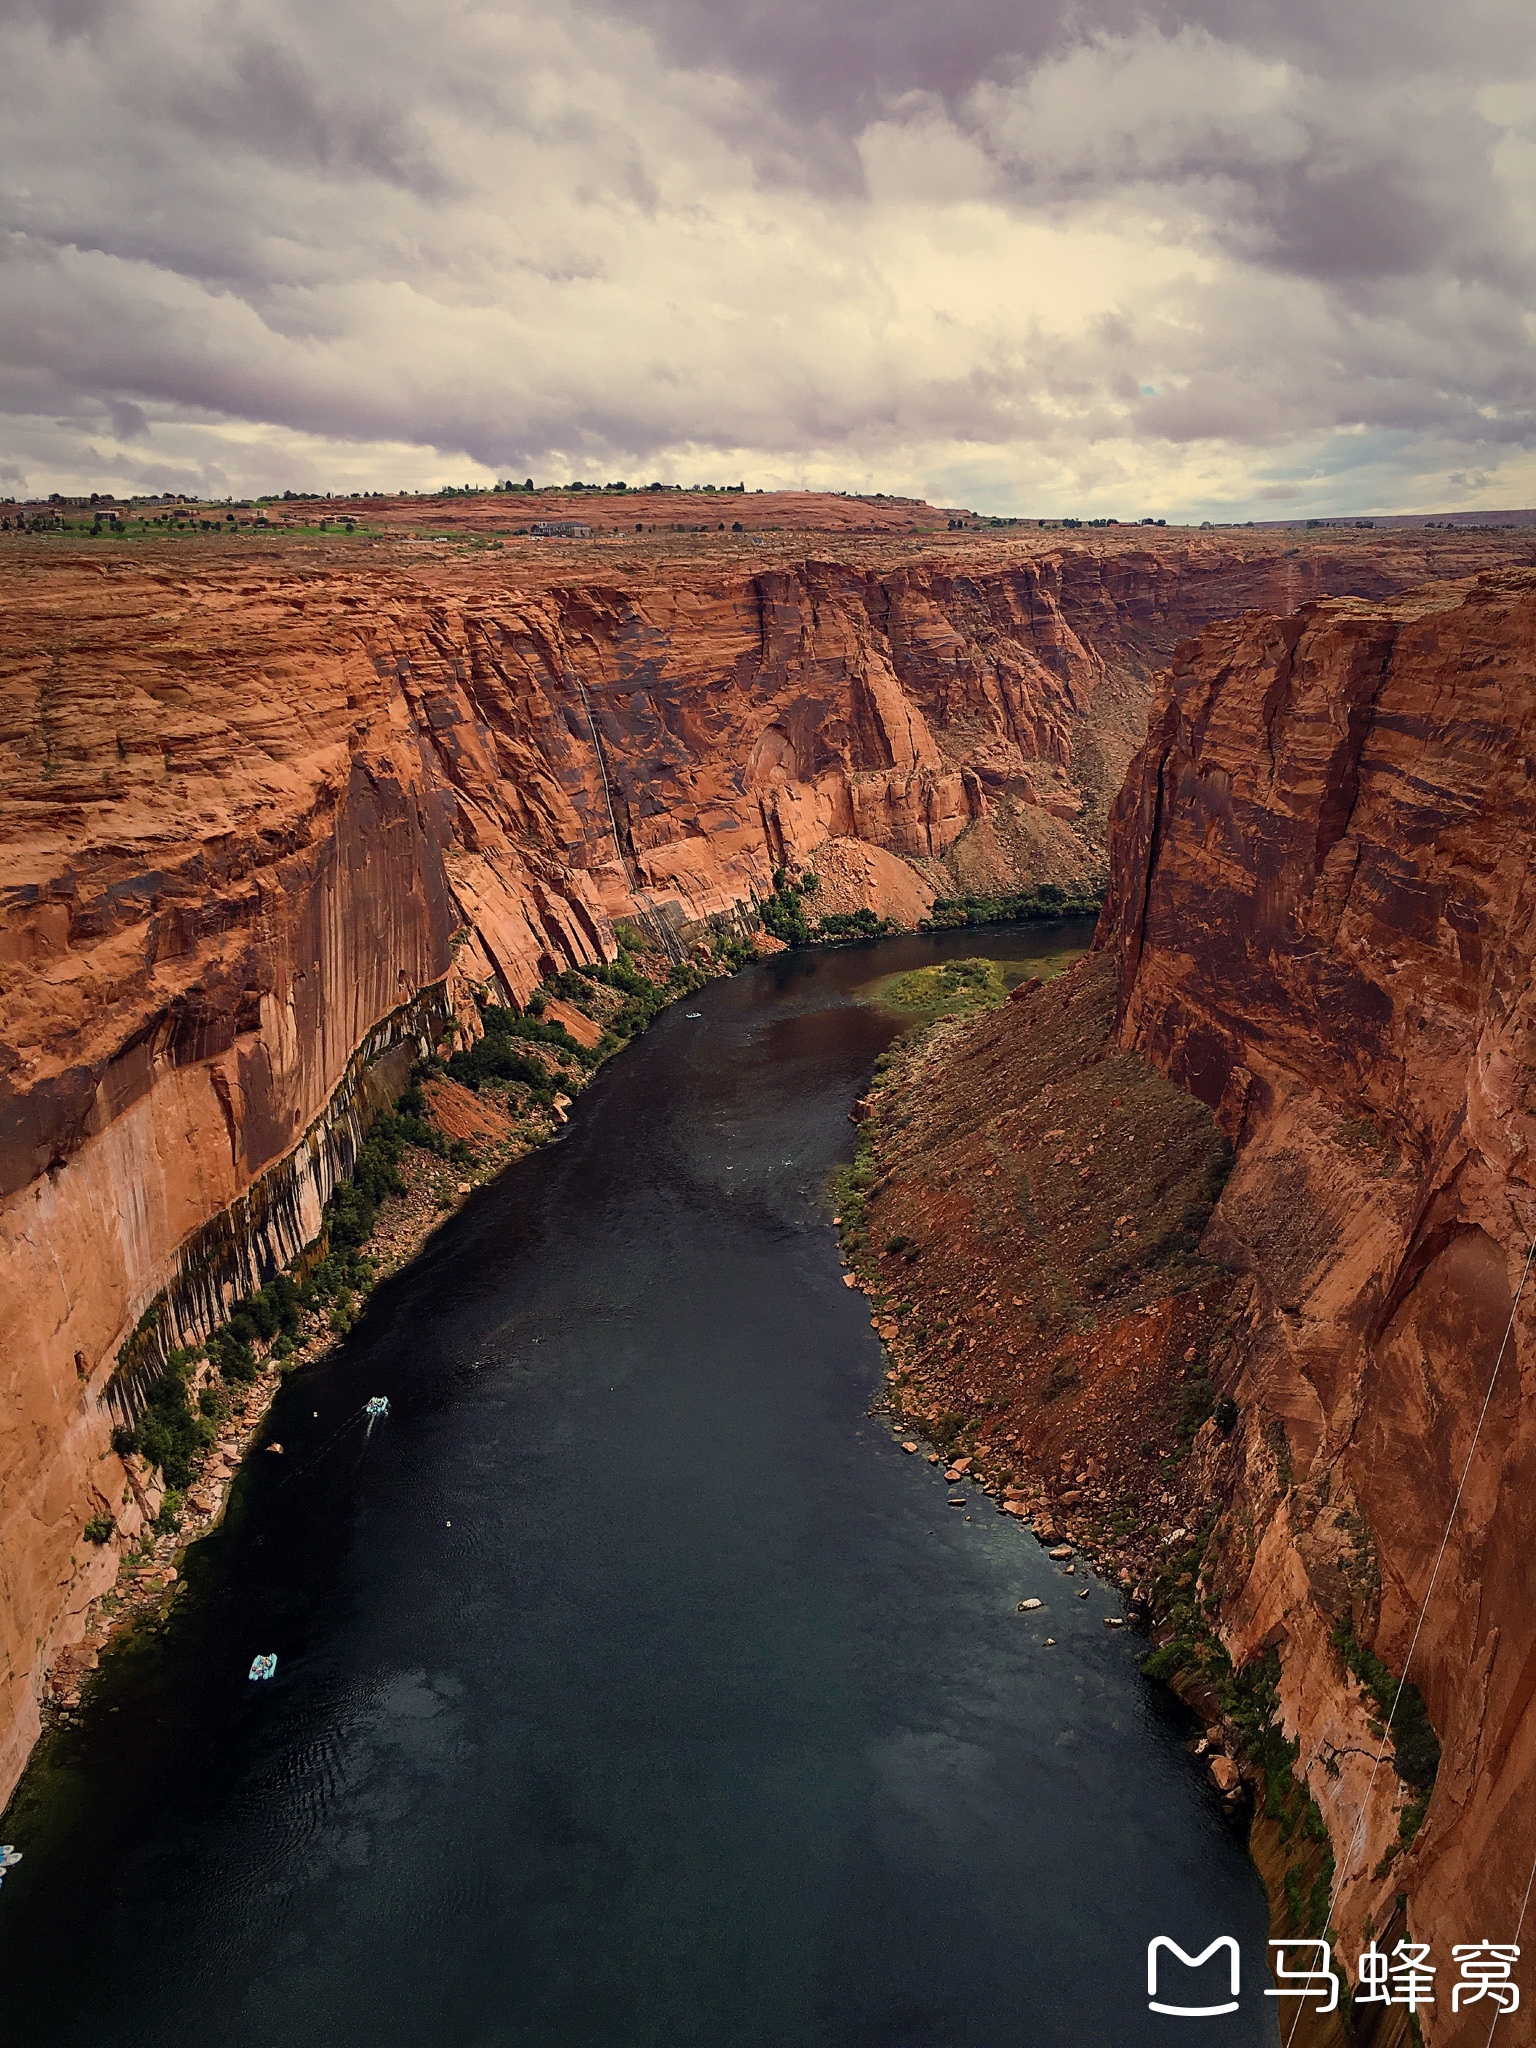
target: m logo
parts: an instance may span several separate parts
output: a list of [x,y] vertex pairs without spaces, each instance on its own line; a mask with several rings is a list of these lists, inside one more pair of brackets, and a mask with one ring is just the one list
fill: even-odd
[[[1159,1935],[1149,1943],[1147,1954],[1147,1983],[1150,2010],[1161,2015],[1180,2017],[1200,2017],[1217,2016],[1237,2011],[1240,1982],[1240,1962],[1238,1942],[1231,1936],[1216,1937],[1199,1955],[1189,1955],[1169,1937]],[[1189,1969],[1199,1969],[1223,1948],[1229,1952],[1230,1997],[1228,2002],[1194,2006],[1165,2003],[1158,2000],[1158,1953],[1164,1949]]]

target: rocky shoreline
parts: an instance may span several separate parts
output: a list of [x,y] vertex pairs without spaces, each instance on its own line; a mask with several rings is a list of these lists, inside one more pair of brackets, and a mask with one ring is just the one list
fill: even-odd
[[[258,1370],[249,1383],[226,1388],[206,1358],[195,1367],[187,1389],[194,1398],[206,1386],[219,1385],[228,1407],[201,1459],[199,1471],[168,1519],[162,1514],[167,1492],[162,1477],[141,1454],[112,1452],[125,1480],[120,1515],[106,1517],[123,1546],[116,1576],[84,1609],[83,1633],[59,1654],[44,1677],[40,1704],[44,1733],[78,1713],[90,1678],[114,1643],[163,1619],[184,1586],[187,1551],[219,1525],[246,1457],[259,1448],[281,1456],[281,1445],[262,1441],[263,1425],[280,1386],[297,1370],[323,1362],[344,1340],[348,1330],[321,1306],[302,1310],[299,1331],[280,1358],[273,1343],[259,1347]],[[363,1248],[373,1270],[368,1292],[409,1263],[482,1183],[557,1136],[566,1122],[573,1095],[556,1092],[546,1107],[521,1089],[474,1091],[441,1072],[421,1083],[431,1129],[450,1146],[452,1157],[407,1142],[397,1168],[400,1186],[385,1199]],[[576,990],[567,973],[534,1006],[590,1052],[590,1066],[567,1066],[546,1046],[535,1043],[524,1050],[574,1095],[627,1040],[605,1039],[606,1027],[623,1005],[623,997],[597,981]],[[695,951],[687,988],[673,988],[668,1003],[741,964],[732,951]],[[659,993],[674,964],[662,954],[634,954]],[[780,951],[779,943],[762,933],[754,952]]]
[[[1171,1687],[1195,1717],[1185,1747],[1248,1842],[1270,1894],[1275,1933],[1304,1931],[1331,1870],[1324,1833],[1277,1730],[1267,1672],[1235,1675],[1218,1644],[1209,1541],[1233,1486],[1235,1410],[1218,1395],[1247,1302],[1245,1283],[1200,1255],[1200,1233],[1225,1180],[1230,1154],[1208,1111],[1108,1040],[1115,1006],[1112,963],[1091,953],[1050,984],[1026,983],[988,1014],[947,1019],[882,1059],[860,1105],[855,1160],[833,1185],[848,1284],[863,1289],[889,1362],[877,1408],[900,1443],[1020,1522],[1064,1569],[1091,1570],[1120,1592],[1124,1610],[1109,1623],[1136,1628],[1148,1642],[1147,1674]],[[1311,2026],[1298,2048],[1335,2048],[1346,2036]]]
[[[221,1523],[234,1483],[248,1455],[257,1447],[264,1421],[280,1387],[293,1372],[326,1359],[345,1339],[329,1329],[320,1313],[307,1312],[302,1337],[281,1365],[266,1357],[255,1380],[231,1404],[229,1416],[206,1453],[201,1472],[184,1496],[177,1527],[156,1534],[154,1526],[166,1489],[142,1458],[130,1454],[121,1461],[140,1514],[140,1531],[123,1553],[117,1579],[87,1608],[84,1636],[61,1653],[45,1677],[43,1698],[44,1730],[77,1711],[87,1681],[115,1640],[162,1617],[183,1586],[185,1553]],[[514,1136],[472,1167],[458,1167],[412,1147],[400,1164],[407,1191],[391,1197],[367,1246],[377,1263],[377,1283],[405,1266],[478,1185],[557,1132],[563,1113],[539,1136]]]
[[[1094,1570],[1123,1596],[1120,1618],[1146,1639],[1145,1675],[1171,1689],[1193,1715],[1185,1747],[1245,1840],[1269,1895],[1273,1935],[1314,1938],[1327,1926],[1336,1868],[1328,1828],[1285,1725],[1278,1655],[1272,1647],[1236,1665],[1226,1646],[1228,1520],[1243,1480],[1244,1415],[1221,1388],[1241,1388],[1242,1346],[1258,1311],[1253,1277],[1213,1263],[1202,1250],[1206,1223],[1224,1187],[1231,1155],[1209,1111],[1114,1041],[1114,964],[1092,952],[1048,985],[1027,982],[991,1013],[945,1020],[879,1061],[869,1095],[856,1107],[856,1156],[832,1188],[850,1285],[863,1289],[889,1361],[878,1413],[901,1444],[1027,1527],[1062,1567]],[[1306,2011],[1296,2020],[1295,2048],[1401,2048],[1397,2014],[1369,2026]],[[1376,1932],[1386,1947],[1408,1928],[1401,1897]]]
[[892,1421],[930,1439],[1049,1543],[1071,1542],[1144,1610],[1213,1502],[1211,1465],[1226,1437],[1208,1379],[1221,1339],[1233,1277],[1199,1256],[1198,1229],[1224,1176],[1227,1149],[1206,1112],[1130,1056],[1098,1061],[1113,1002],[1108,962],[1090,954],[1047,987],[1027,982],[990,1015],[945,1021],[879,1063],[871,1092],[860,1105],[857,1157],[834,1192],[849,1275],[870,1297],[873,1326],[889,1352],[886,1405]]

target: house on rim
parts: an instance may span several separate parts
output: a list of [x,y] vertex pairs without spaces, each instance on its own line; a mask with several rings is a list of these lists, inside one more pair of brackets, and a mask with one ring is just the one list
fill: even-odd
[[581,538],[590,537],[591,529],[589,525],[574,521],[540,521],[532,524],[529,530],[531,537],[548,537]]

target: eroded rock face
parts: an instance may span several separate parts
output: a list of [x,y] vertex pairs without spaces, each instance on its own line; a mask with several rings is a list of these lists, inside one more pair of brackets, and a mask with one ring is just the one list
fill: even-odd
[[[1518,1296],[1536,1222],[1530,1151],[1536,1135],[1536,577],[1515,573],[1384,605],[1329,601],[1209,630],[1179,652],[1112,822],[1113,893],[1100,930],[1121,970],[1119,1039],[1211,1106],[1236,1149],[1236,1166],[1204,1239],[1205,1251],[1244,1274],[1242,1311],[1225,1383],[1242,1411],[1235,1455],[1206,1430],[1199,1447],[1229,1505],[1217,1541],[1222,1632],[1237,1662],[1278,1645],[1285,1719],[1329,1828],[1343,1883],[1333,1916],[1350,1959],[1405,1892],[1415,1938],[1451,1941],[1511,1940],[1536,1849],[1536,1550],[1536,1433],[1525,1394],[1536,1365],[1536,1287]],[[1370,1707],[1335,1646],[1340,1623],[1421,1688],[1444,1753],[1427,1816],[1407,1851],[1394,1852],[1408,1789],[1379,1754]],[[1487,2027],[1443,2000],[1424,2019],[1434,2041],[1481,2040]]]
[[[1428,543],[1388,536],[1298,550],[1274,536],[1204,542],[1125,535],[1104,545],[875,543],[807,559],[802,540],[680,556],[520,552],[446,557],[418,543],[89,546],[8,538],[0,562],[0,843],[5,855],[0,967],[0,1793],[11,1783],[35,1732],[37,1680],[116,1560],[79,1537],[96,1512],[136,1513],[108,1444],[107,1382],[145,1305],[176,1286],[195,1327],[313,1228],[363,1112],[363,1052],[401,1060],[435,1006],[473,1023],[477,988],[524,996],[548,970],[612,954],[612,918],[637,915],[687,938],[712,920],[741,921],[779,863],[823,873],[822,910],[868,907],[912,922],[938,892],[1087,877],[1102,863],[1107,807],[1144,729],[1147,678],[1179,637],[1233,611],[1343,587],[1375,595],[1422,576]],[[1508,550],[1501,537],[1449,540],[1453,553]]]

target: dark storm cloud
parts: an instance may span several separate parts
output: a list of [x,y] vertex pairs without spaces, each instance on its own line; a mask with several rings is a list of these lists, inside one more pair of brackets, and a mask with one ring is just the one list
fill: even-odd
[[[1152,167],[1175,185],[1216,180],[1232,217],[1219,228],[1247,254],[1297,272],[1345,282],[1447,263],[1458,275],[1502,269],[1508,257],[1487,235],[1487,214],[1505,210],[1488,177],[1489,126],[1468,108],[1472,88],[1531,68],[1536,18],[1524,3],[1452,9],[1419,1],[1271,6],[1224,0],[1174,6],[1103,0],[1068,5],[971,0],[936,8],[927,0],[856,0],[831,8],[806,0],[723,6],[715,0],[626,0],[624,12],[651,25],[679,62],[717,63],[757,80],[779,114],[801,124],[810,145],[801,161],[807,171],[856,172],[856,138],[871,117],[909,94],[933,96],[964,126],[976,87],[1008,83],[1024,89],[1039,65],[1106,42],[1155,35],[1182,46],[1198,91],[1201,60],[1190,30],[1255,59],[1289,66],[1315,102],[1301,111],[1308,147],[1305,160],[1274,165],[1239,135],[1224,135],[1216,147],[1192,132],[1186,150]],[[1041,160],[1012,166],[1023,197],[1081,196],[1142,175],[1136,151],[1082,107],[1082,150],[1067,170]],[[1450,105],[1426,105],[1421,80],[1462,91]],[[845,146],[828,150],[829,132]]]
[[1344,83],[1447,70],[1476,78],[1504,75],[1510,59],[1532,44],[1530,10],[1518,0],[1451,8],[1425,0],[1287,0],[1205,0],[1205,4],[1146,4],[1146,0],[970,0],[844,0],[832,7],[819,0],[623,0],[618,12],[649,27],[679,64],[717,66],[757,82],[793,119],[835,125],[851,138],[879,107],[907,93],[936,94],[955,107],[982,80],[1014,74],[1102,37],[1132,37],[1147,30],[1171,39],[1190,27],[1257,54]]
[[444,195],[450,184],[413,132],[414,124],[400,101],[373,97],[357,104],[346,92],[310,76],[292,54],[270,37],[253,35],[232,48],[202,55],[199,61],[176,63],[171,72],[137,80],[132,109],[146,125],[163,123],[213,148],[239,147],[269,162],[325,174],[360,174],[404,187],[426,198]]
[[714,0],[335,0],[319,9],[291,0],[0,0],[0,100],[8,141],[0,283],[0,386],[9,470],[50,482],[192,474],[242,487],[342,474],[379,484],[431,480],[465,458],[499,470],[740,474],[990,493],[1019,509],[1060,509],[1130,493],[1188,507],[1348,487],[1532,497],[1536,407],[1530,348],[1536,250],[1536,32],[1527,6],[1127,4],[718,3]]

